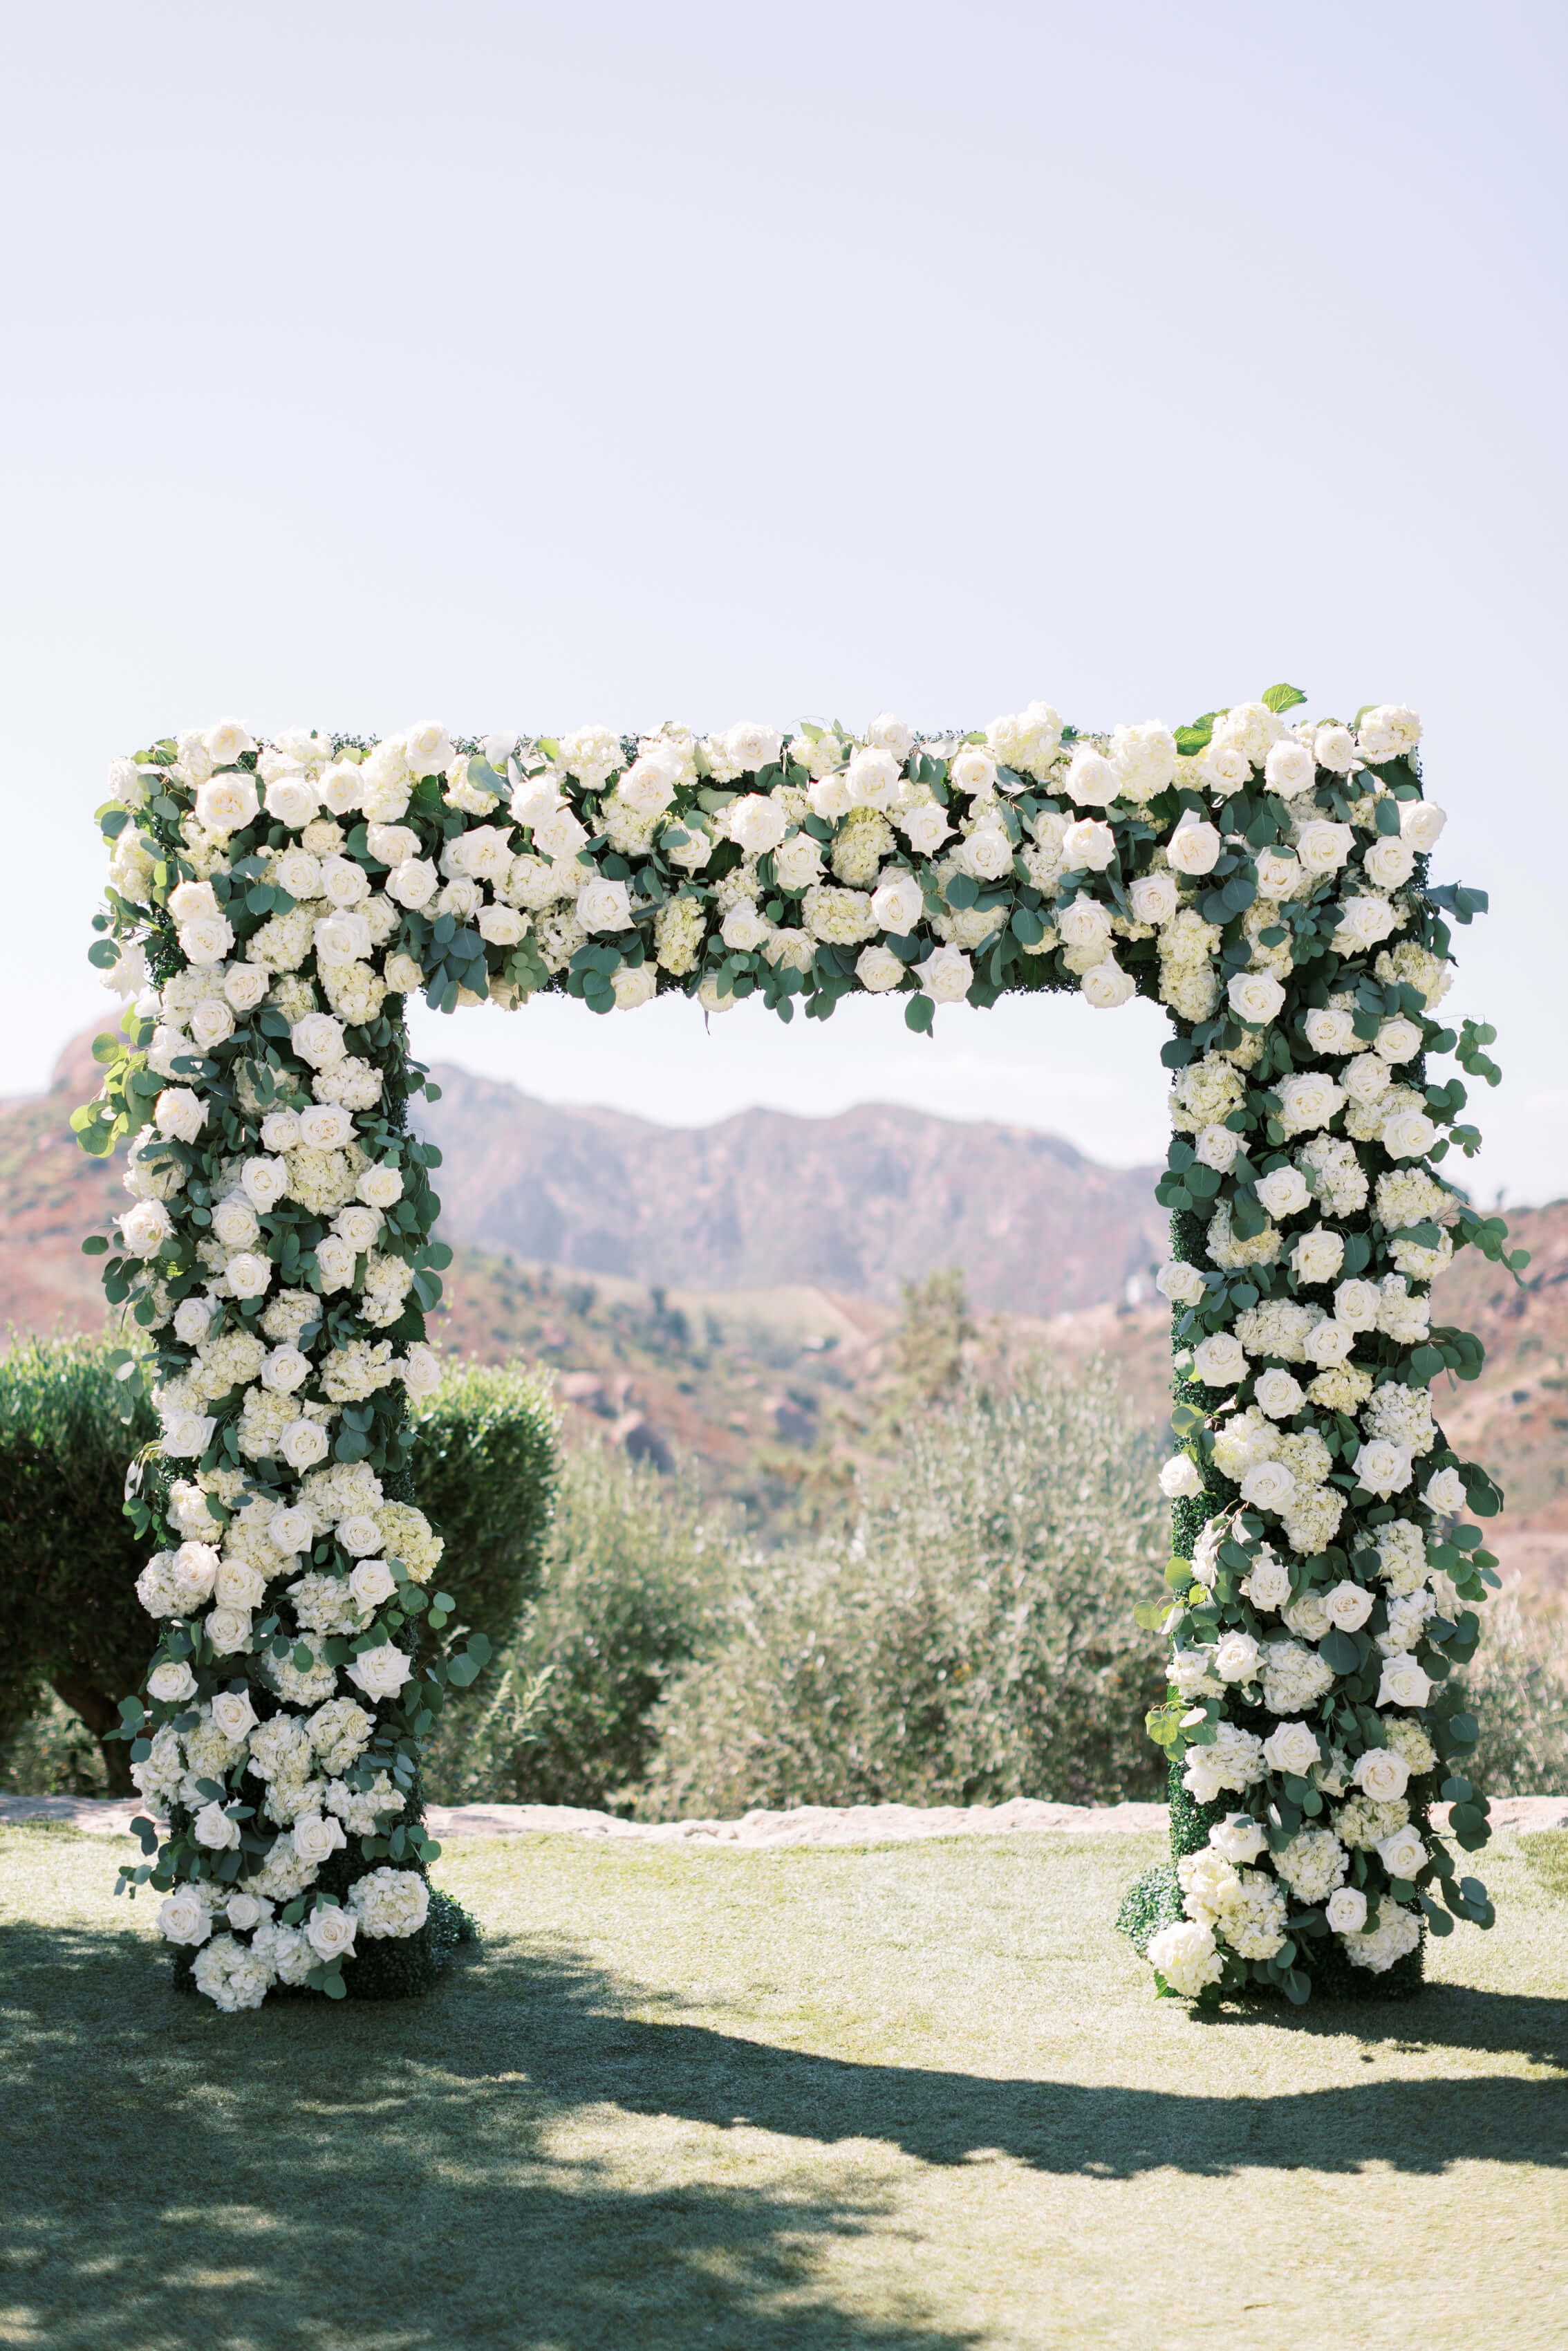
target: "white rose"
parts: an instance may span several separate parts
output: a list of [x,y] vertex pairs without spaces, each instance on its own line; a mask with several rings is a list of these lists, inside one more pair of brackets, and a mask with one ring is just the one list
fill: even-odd
[[1331,1008],[1316,1008],[1306,1012],[1303,1026],[1308,1043],[1316,1053],[1335,1056],[1353,1052],[1356,1043],[1353,1013],[1348,1009]]
[[1266,848],[1255,858],[1259,894],[1265,899],[1277,901],[1289,896],[1303,880],[1302,869],[1293,854]]
[[1203,1481],[1201,1470],[1190,1456],[1184,1453],[1171,1458],[1163,1465],[1159,1473],[1159,1484],[1162,1493],[1169,1499],[1191,1498],[1201,1491]]
[[1272,1771],[1304,1778],[1321,1759],[1320,1742],[1309,1725],[1300,1719],[1281,1721],[1264,1742],[1262,1750],[1264,1761]]
[[1274,1090],[1281,1106],[1281,1121],[1290,1131],[1299,1133],[1327,1124],[1343,1105],[1343,1092],[1326,1073],[1303,1070],[1279,1081]]
[[1252,763],[1245,752],[1218,738],[1210,745],[1203,759],[1203,769],[1209,782],[1217,788],[1228,791],[1245,786],[1250,781]]
[[1258,1673],[1261,1653],[1258,1641],[1252,1635],[1234,1629],[1222,1636],[1215,1649],[1214,1670],[1224,1681],[1239,1683],[1254,1679]]
[[263,1363],[259,1376],[261,1385],[271,1393],[282,1395],[291,1394],[301,1385],[309,1375],[311,1367],[308,1358],[297,1347],[284,1345],[272,1350]]
[[1202,1165],[1222,1175],[1230,1171],[1239,1152],[1241,1137],[1225,1125],[1212,1123],[1200,1130],[1193,1139],[1193,1146],[1197,1159]]
[[323,1905],[313,1912],[304,1927],[306,1939],[320,1962],[326,1964],[353,1955],[358,1921],[353,1912],[341,1907]]
[[954,946],[945,945],[936,949],[916,969],[925,992],[937,1003],[956,1002],[967,997],[973,979],[973,966],[970,958]]
[[1334,1311],[1337,1319],[1355,1330],[1370,1330],[1375,1327],[1381,1297],[1377,1283],[1355,1277],[1341,1283],[1334,1292]]
[[728,729],[721,738],[724,753],[732,765],[744,770],[756,771],[779,761],[782,748],[782,737],[779,732],[755,722],[738,722]]
[[179,946],[188,963],[199,968],[208,968],[223,963],[235,945],[235,934],[225,916],[214,914],[200,915],[182,925],[178,932]]
[[254,1156],[244,1162],[240,1173],[240,1181],[246,1197],[255,1210],[263,1213],[272,1208],[287,1191],[287,1169],[281,1157]]
[[674,800],[680,778],[681,758],[672,745],[639,757],[622,775],[615,795],[619,803],[649,822],[663,813]]
[[1354,1632],[1364,1625],[1372,1613],[1373,1595],[1358,1583],[1345,1579],[1322,1595],[1323,1605],[1331,1625],[1341,1631]]
[[901,936],[912,932],[924,913],[924,893],[915,875],[904,869],[891,869],[872,894],[871,913],[883,930]]
[[1094,899],[1079,894],[1061,911],[1057,918],[1059,934],[1064,946],[1074,950],[1108,946],[1112,935],[1111,918],[1107,908]]
[[971,745],[960,750],[949,763],[949,780],[955,789],[974,798],[985,798],[993,792],[996,781],[996,762],[988,752]]
[[657,989],[656,966],[645,961],[638,967],[622,967],[611,976],[617,1009],[625,1010],[639,1008],[653,998]]
[[1245,1376],[1248,1358],[1239,1340],[1231,1332],[1218,1332],[1207,1337],[1195,1350],[1194,1364],[1196,1377],[1205,1384],[1219,1387],[1234,1385]]
[[1435,1515],[1445,1517],[1458,1515],[1468,1507],[1468,1498],[1463,1480],[1458,1470],[1450,1466],[1440,1469],[1427,1480],[1422,1498],[1427,1506]]
[[297,1552],[310,1541],[313,1530],[310,1513],[298,1505],[283,1507],[274,1511],[267,1523],[267,1537],[277,1550],[286,1554]]
[[576,902],[576,917],[584,931],[591,933],[621,932],[630,927],[632,919],[628,889],[625,883],[595,876],[580,890]]
[[300,831],[314,819],[321,804],[319,788],[300,773],[276,776],[267,786],[264,803],[269,815],[291,831]]
[[1075,745],[1071,757],[1064,783],[1065,794],[1079,807],[1105,807],[1116,799],[1122,780],[1111,761],[1089,744]]
[[1256,1187],[1259,1199],[1271,1217],[1280,1218],[1299,1213],[1312,1204],[1312,1195],[1301,1170],[1294,1165],[1285,1165],[1275,1169],[1259,1179]]
[[1386,1092],[1392,1081],[1388,1065],[1383,1057],[1375,1052],[1360,1052],[1347,1062],[1341,1074],[1340,1081],[1346,1095],[1356,1102],[1370,1103]]
[[1423,1031],[1414,1021],[1402,1017],[1383,1022],[1374,1044],[1378,1056],[1389,1063],[1398,1064],[1411,1058],[1420,1050],[1423,1041]]
[[489,944],[504,947],[515,946],[524,936],[527,927],[525,917],[512,907],[500,904],[487,904],[479,913],[476,925],[481,936]]
[[433,1349],[420,1343],[410,1347],[401,1367],[401,1374],[409,1395],[418,1396],[432,1394],[440,1385],[441,1374],[440,1361]]
[[1283,797],[1293,798],[1312,789],[1315,782],[1315,760],[1312,749],[1295,737],[1284,737],[1273,745],[1267,754],[1264,765],[1265,782],[1269,789]]
[[1227,996],[1231,1009],[1241,1021],[1252,1026],[1263,1026],[1274,1020],[1284,1005],[1286,991],[1270,973],[1238,972],[1228,982]]
[[207,1940],[212,1931],[211,1917],[195,1887],[187,1885],[162,1903],[158,1916],[159,1928],[167,1940],[183,1945],[198,1945]]
[[1400,803],[1401,835],[1416,853],[1427,853],[1434,848],[1447,822],[1446,811],[1428,801],[1416,800]]
[[1209,1845],[1234,1866],[1245,1866],[1256,1862],[1267,1847],[1267,1835],[1263,1825],[1245,1813],[1238,1812],[1228,1814],[1224,1822],[1212,1826],[1208,1834]]
[[300,1860],[317,1868],[323,1865],[333,1852],[345,1847],[346,1840],[341,1824],[335,1817],[324,1817],[319,1813],[300,1813],[293,1823],[291,1840],[294,1854]]
[[250,1299],[263,1295],[270,1284],[274,1270],[271,1259],[255,1251],[245,1251],[229,1258],[224,1271],[231,1292],[237,1299]]
[[814,814],[824,821],[834,822],[847,814],[853,802],[843,773],[833,773],[815,779],[809,788],[808,796]]
[[250,1635],[250,1614],[247,1611],[224,1604],[212,1608],[202,1628],[214,1652],[221,1655],[232,1654],[247,1647]]
[[1170,873],[1162,871],[1144,875],[1133,883],[1129,895],[1134,915],[1138,922],[1156,926],[1163,925],[1174,916],[1179,902],[1177,887]]
[[351,1572],[348,1580],[350,1591],[358,1607],[368,1614],[390,1597],[396,1589],[395,1580],[383,1560],[362,1558]]
[[1006,832],[998,825],[977,824],[963,843],[959,853],[960,862],[971,875],[983,881],[995,881],[1010,872],[1013,854],[1012,844]]
[[233,1011],[227,1002],[220,999],[205,998],[193,1008],[190,1019],[191,1034],[197,1047],[205,1051],[225,1041],[235,1033],[235,1022]]
[[172,1557],[172,1569],[178,1595],[187,1608],[193,1607],[208,1597],[215,1582],[220,1555],[213,1544],[187,1539],[179,1545]]
[[1281,1367],[1267,1369],[1255,1383],[1255,1400],[1260,1411],[1271,1419],[1282,1420],[1293,1417],[1302,1405],[1303,1391],[1298,1381]]
[[1299,1282],[1308,1285],[1327,1281],[1338,1273],[1343,1262],[1344,1244],[1343,1236],[1328,1228],[1319,1226],[1296,1237],[1291,1247],[1291,1262]]
[[1411,1709],[1425,1707],[1430,1696],[1431,1683],[1427,1675],[1408,1653],[1401,1652],[1385,1659],[1379,1689],[1374,1702],[1378,1708],[1392,1706]]
[[248,1691],[228,1691],[216,1694],[212,1702],[212,1719],[223,1736],[232,1743],[236,1743],[246,1737],[257,1719]]
[[356,1184],[357,1196],[371,1207],[384,1211],[396,1204],[402,1195],[403,1179],[400,1169],[387,1165],[374,1165],[362,1171]]
[[169,894],[167,906],[178,924],[183,924],[200,917],[217,916],[220,913],[214,886],[211,881],[182,881]]
[[896,793],[901,777],[901,763],[888,749],[873,747],[855,750],[843,774],[843,783],[852,805],[879,810],[887,808]]
[[1380,1138],[1385,1152],[1396,1160],[1421,1158],[1430,1152],[1437,1139],[1437,1127],[1424,1113],[1411,1109],[1396,1112],[1384,1122]]
[[314,1252],[323,1293],[331,1294],[350,1285],[353,1280],[358,1253],[351,1243],[340,1234],[329,1232],[317,1245]]
[[1354,1330],[1331,1317],[1320,1322],[1308,1334],[1304,1343],[1306,1356],[1323,1370],[1345,1363],[1354,1352],[1356,1336]]
[[856,960],[855,972],[862,987],[872,993],[888,992],[900,985],[904,968],[899,958],[884,946],[872,943],[863,948]]
[[177,1704],[195,1695],[197,1684],[188,1664],[180,1661],[164,1663],[153,1668],[148,1677],[147,1689],[152,1699],[159,1704]]
[[1392,908],[1384,898],[1362,893],[1343,900],[1337,910],[1340,929],[1356,947],[1367,947],[1388,936],[1396,925]]
[[725,814],[729,836],[747,856],[759,856],[778,849],[784,840],[788,820],[785,810],[768,795],[751,793],[732,802]]
[[1263,1554],[1258,1561],[1246,1580],[1246,1592],[1255,1609],[1265,1612],[1275,1612],[1290,1598],[1291,1576],[1287,1567],[1270,1554]]
[[240,1841],[239,1824],[225,1813],[221,1802],[210,1802],[196,1813],[193,1825],[193,1833],[196,1842],[210,1850],[218,1851],[237,1847]]
[[335,1539],[340,1548],[356,1557],[369,1557],[382,1551],[383,1538],[374,1516],[363,1512],[340,1520],[335,1530]]
[[1166,852],[1170,866],[1187,876],[1197,877],[1210,872],[1218,862],[1221,847],[1221,836],[1213,825],[1194,816],[1187,810],[1168,841]]
[[258,802],[254,778],[246,772],[219,774],[202,786],[195,794],[194,807],[197,820],[208,832],[225,836],[251,823],[257,813]]
[[314,1467],[327,1458],[329,1447],[326,1431],[318,1422],[303,1418],[285,1426],[278,1439],[278,1448],[290,1468],[301,1472]]
[[866,731],[868,744],[890,753],[902,764],[915,747],[915,736],[906,724],[894,714],[884,712],[872,721]]
[[246,1198],[236,1195],[218,1203],[212,1213],[212,1228],[214,1237],[228,1249],[243,1249],[253,1246],[260,1234],[256,1212]]
[[1116,961],[1113,955],[1106,957],[1080,977],[1079,992],[1093,1008],[1117,1008],[1131,999],[1136,992],[1134,979]]
[[1296,1491],[1296,1479],[1282,1462],[1269,1460],[1254,1466],[1242,1478],[1240,1489],[1243,1499],[1252,1507],[1278,1513],[1285,1511]]
[[1380,1842],[1375,1848],[1390,1878],[1413,1880],[1427,1860],[1427,1848],[1418,1830],[1412,1824],[1408,1823]]
[[247,1932],[261,1922],[265,1915],[262,1900],[244,1893],[232,1895],[225,1907],[228,1922],[231,1928],[238,1932]]
[[1357,1888],[1343,1885],[1330,1896],[1325,1910],[1326,1923],[1334,1933],[1343,1936],[1359,1934],[1364,1927],[1368,1907],[1365,1895]]
[[226,717],[203,732],[200,739],[213,765],[219,768],[232,767],[242,756],[256,749],[255,743],[242,725],[235,719]]
[[344,1057],[345,1048],[342,1024],[327,1013],[314,1012],[293,1023],[290,1032],[291,1048],[297,1056],[317,1070],[324,1070],[334,1065]]
[[1082,818],[1069,826],[1062,839],[1061,860],[1064,869],[1103,870],[1110,864],[1115,853],[1115,837],[1111,826],[1100,820]]
[[455,747],[445,728],[437,721],[423,721],[409,728],[403,738],[404,756],[411,774],[416,777],[444,773],[456,757]]
[[953,830],[941,805],[933,800],[919,805],[897,820],[912,851],[918,855],[929,856],[934,854]]
[[169,1211],[161,1201],[149,1199],[139,1201],[119,1218],[123,1245],[128,1253],[143,1259],[154,1257],[164,1241],[171,1238],[174,1228]]
[[172,1458],[196,1458],[204,1454],[212,1438],[215,1424],[214,1416],[199,1415],[186,1410],[165,1410],[162,1416],[162,1452]]
[[737,901],[725,915],[720,933],[724,944],[733,951],[744,953],[755,950],[768,935],[768,925],[760,914],[754,900],[748,898]]
[[1348,774],[1356,764],[1354,738],[1350,729],[1344,726],[1331,723],[1319,726],[1314,735],[1313,748],[1316,763],[1333,773]]
[[402,906],[413,911],[423,907],[435,893],[441,883],[435,865],[431,861],[409,857],[392,867],[386,875],[383,885],[387,894]]
[[264,966],[241,962],[230,966],[224,977],[225,995],[231,1007],[238,1013],[246,1013],[256,1008],[265,998],[272,979],[271,972]]
[[361,904],[370,893],[371,883],[364,870],[355,860],[336,854],[326,857],[321,865],[321,884],[323,894],[335,908],[347,911]]
[[393,1696],[401,1689],[412,1672],[412,1660],[389,1643],[360,1653],[348,1668],[348,1677],[373,1700]]
[[1414,868],[1416,852],[1413,846],[1400,835],[1381,836],[1364,854],[1363,864],[1368,878],[1381,890],[1394,889],[1407,881]]
[[1404,1756],[1392,1748],[1370,1748],[1356,1760],[1352,1775],[1357,1787],[1374,1801],[1379,1802],[1397,1802],[1405,1796],[1410,1777],[1409,1767]]
[[1207,1285],[1202,1274],[1195,1266],[1178,1261],[1169,1261],[1161,1266],[1155,1276],[1155,1286],[1174,1305],[1195,1306],[1207,1295]]
[[210,1298],[193,1296],[181,1301],[173,1316],[174,1336],[183,1344],[196,1347],[207,1334],[216,1302]]
[[1385,1438],[1376,1438],[1362,1446],[1354,1465],[1358,1482],[1362,1488],[1385,1499],[1410,1486],[1412,1476],[1412,1457],[1409,1449]]
[[791,891],[803,890],[821,878],[823,869],[821,851],[815,840],[802,831],[786,841],[775,852],[774,867],[776,879],[781,888]]
[[319,859],[302,847],[297,845],[287,849],[278,856],[276,872],[277,883],[296,901],[318,898],[321,893],[321,870]]
[[1322,819],[1312,819],[1296,828],[1295,853],[1306,872],[1314,875],[1331,874],[1344,864],[1354,845],[1354,831],[1350,826]]
[[299,1114],[300,1141],[306,1145],[316,1150],[334,1150],[342,1148],[353,1138],[352,1116],[339,1103],[316,1103],[308,1106]]

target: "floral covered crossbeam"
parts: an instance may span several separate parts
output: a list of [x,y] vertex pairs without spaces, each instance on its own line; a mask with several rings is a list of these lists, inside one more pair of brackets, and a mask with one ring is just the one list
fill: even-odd
[[1285,687],[1176,731],[1155,722],[1081,736],[1041,702],[969,736],[920,736],[899,720],[798,727],[455,739],[434,723],[376,741],[293,732],[264,743],[230,720],[116,761],[99,821],[111,858],[93,959],[128,1002],[99,1097],[75,1116],[87,1149],[127,1148],[128,1205],[105,1251],[108,1296],[130,1319],[125,1379],[152,1384],[164,1437],[131,1505],[158,1545],[138,1588],[160,1636],[143,1693],[121,1708],[149,1820],[141,1867],[202,1991],[227,2009],[257,2004],[273,1987],[371,1988],[377,1953],[431,1936],[417,1757],[445,1691],[482,1667],[436,1584],[441,1543],[408,1490],[408,1407],[437,1377],[423,1320],[441,1294],[433,1150],[406,1123],[425,1073],[408,1059],[402,1002],[415,990],[442,1010],[564,990],[604,1014],[679,992],[713,1015],[755,995],[781,1018],[827,1018],[851,991],[896,998],[917,1031],[946,1003],[1071,988],[1104,1011],[1146,995],[1170,1010],[1173,1141],[1160,1196],[1174,1211],[1179,1451],[1164,1471],[1178,1527],[1167,1595],[1146,1612],[1171,1642],[1170,1699],[1150,1724],[1209,1825],[1179,1861],[1180,1912],[1148,1945],[1162,1988],[1195,1998],[1260,1981],[1303,1999],[1326,1952],[1385,1971],[1432,1929],[1491,1913],[1427,1817],[1440,1793],[1460,1848],[1485,1840],[1485,1806],[1463,1769],[1477,1733],[1450,1674],[1472,1651],[1491,1564],[1462,1514],[1496,1508],[1485,1473],[1455,1458],[1433,1415],[1432,1381],[1475,1373],[1477,1343],[1430,1324],[1429,1281],[1460,1242],[1502,1256],[1502,1228],[1475,1214],[1443,1162],[1477,1145],[1458,1077],[1434,1078],[1429,1056],[1491,1079],[1489,1029],[1441,1025],[1450,935],[1485,900],[1427,880],[1443,815],[1423,798],[1408,710],[1292,724],[1301,695]]

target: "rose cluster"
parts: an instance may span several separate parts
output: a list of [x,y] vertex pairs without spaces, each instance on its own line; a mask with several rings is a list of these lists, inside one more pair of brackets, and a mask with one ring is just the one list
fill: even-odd
[[1446,821],[1420,789],[1415,715],[1397,707],[1293,729],[1266,703],[1222,714],[1191,765],[1224,799],[1210,820],[1183,819],[1166,851],[1173,867],[1200,826],[1220,892],[1166,919],[1160,992],[1176,1014],[1171,1151],[1157,1196],[1172,1209],[1176,1251],[1157,1280],[1175,1311],[1180,1449],[1159,1474],[1178,1521],[1167,1601],[1142,1613],[1171,1638],[1168,1700],[1149,1720],[1198,1805],[1239,1804],[1178,1866],[1185,1921],[1155,1936],[1147,1954],[1165,1988],[1193,1999],[1252,1978],[1304,1999],[1315,1939],[1334,1937],[1351,1965],[1379,1973],[1458,1917],[1490,1925],[1491,1907],[1427,1818],[1438,1794],[1452,1801],[1450,1832],[1466,1851],[1487,1840],[1486,1806],[1464,1774],[1478,1730],[1449,1676],[1474,1653],[1481,1603],[1497,1565],[1462,1514],[1496,1509],[1496,1488],[1448,1446],[1434,1413],[1431,1382],[1445,1371],[1473,1378],[1481,1351],[1470,1334],[1431,1326],[1430,1280],[1467,1240],[1501,1258],[1502,1228],[1477,1215],[1441,1163],[1476,1144],[1459,1080],[1435,1081],[1428,1058],[1457,1051],[1464,1068],[1496,1080],[1473,1022],[1458,1035],[1437,1017],[1452,977],[1446,910],[1467,921],[1480,895],[1427,887],[1424,860]]
[[[229,1928],[205,1987],[234,2002],[291,1932],[352,1938],[355,1907],[317,1884],[336,1836],[360,1836],[368,1860],[419,1858],[418,1828],[393,1824],[420,1735],[413,1662],[439,1539],[383,1482],[401,1462],[404,1400],[434,1380],[423,1317],[440,1292],[428,1152],[406,1134],[402,998],[511,1008],[549,987],[609,1013],[677,990],[716,1013],[755,993],[780,1017],[827,1018],[845,993],[897,994],[918,1031],[941,1003],[1064,987],[1109,1010],[1141,994],[1166,1004],[1178,1032],[1170,1199],[1198,1217],[1203,1243],[1166,1272],[1200,1423],[1166,1489],[1215,1500],[1186,1579],[1199,1600],[1175,1612],[1170,1742],[1195,1777],[1315,1820],[1320,1806],[1279,1792],[1361,1757],[1387,1704],[1420,1719],[1434,1642],[1459,1656],[1475,1571],[1440,1545],[1381,1596],[1378,1530],[1403,1516],[1422,1537],[1453,1512],[1456,1479],[1430,1415],[1427,1287],[1468,1214],[1434,1168],[1463,1096],[1424,1077],[1449,966],[1420,862],[1442,829],[1414,769],[1415,717],[1386,706],[1343,724],[1286,725],[1289,688],[1181,730],[1151,722],[1083,737],[1040,701],[967,737],[923,737],[889,714],[855,737],[836,726],[518,736],[457,741],[434,721],[375,742],[292,732],[263,745],[231,720],[114,763],[100,821],[111,855],[95,960],[126,998],[125,1044],[77,1125],[90,1150],[129,1139],[128,1207],[106,1283],[150,1337],[166,1459],[189,1467],[140,1590],[162,1629],[135,1765],[173,1825],[152,1877],[215,1917],[214,1888],[283,1908]],[[1321,1761],[1300,1772],[1245,1762],[1266,1740],[1224,1709],[1234,1696],[1324,1726]],[[362,1700],[372,1729],[341,1770],[312,1746],[322,1710]],[[232,1697],[257,1715],[231,1756],[216,1748],[215,1708]],[[1338,1714],[1386,1646],[1387,1699],[1370,1692],[1354,1734]],[[1364,1625],[1316,1617],[1344,1583],[1374,1594]],[[1232,1635],[1254,1643],[1249,1673],[1219,1667]],[[1358,1645],[1356,1675],[1336,1664],[1329,1632]]]

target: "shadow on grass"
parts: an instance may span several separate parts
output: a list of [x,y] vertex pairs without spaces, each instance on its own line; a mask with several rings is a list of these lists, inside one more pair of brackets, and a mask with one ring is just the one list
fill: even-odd
[[[470,2345],[528,2351],[661,2351],[702,2344],[757,2351],[961,2351],[977,2341],[891,2290],[848,2309],[820,2274],[833,2243],[901,2225],[864,2163],[824,2154],[844,2140],[870,2140],[940,2168],[998,2149],[1039,2170],[1123,2180],[1160,2167],[1209,2179],[1259,2167],[1438,2173],[1459,2158],[1568,2165],[1568,2105],[1562,2084],[1497,2074],[1432,2082],[1381,2081],[1256,2097],[1015,2080],[840,2061],[723,2035],[557,1947],[499,1943],[422,2003],[334,2008],[287,2004],[231,2019],[167,1990],[167,1967],[140,1938],[21,1926],[0,1928],[0,2130],[7,2191],[0,2221],[7,2340],[48,2342],[52,2351],[442,2351]],[[1435,1988],[1413,2009],[1342,2012],[1333,2024],[1364,2037],[1542,2054],[1563,2045],[1563,2003]],[[728,2133],[746,2124],[796,2143],[779,2149],[698,2138],[689,2125]]]

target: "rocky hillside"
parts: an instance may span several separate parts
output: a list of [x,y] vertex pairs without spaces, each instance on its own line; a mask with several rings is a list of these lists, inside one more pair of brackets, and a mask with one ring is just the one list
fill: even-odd
[[1113,1300],[1165,1250],[1165,1218],[1153,1201],[1154,1171],[1105,1169],[1059,1139],[999,1123],[961,1123],[886,1105],[866,1105],[824,1120],[753,1110],[702,1129],[671,1129],[609,1110],[551,1107],[499,1082],[440,1066],[443,1100],[420,1113],[422,1126],[445,1155],[439,1182],[445,1237],[483,1249],[653,1284],[729,1290],[804,1283],[854,1296],[895,1300],[900,1282],[950,1264],[963,1266],[977,1307],[1046,1315]]

